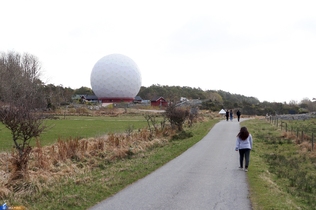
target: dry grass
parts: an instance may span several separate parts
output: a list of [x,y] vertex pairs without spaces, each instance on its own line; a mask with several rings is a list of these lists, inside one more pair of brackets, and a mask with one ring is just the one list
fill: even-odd
[[291,132],[287,132],[283,131],[281,135],[281,137],[285,139],[289,139],[293,141],[296,145],[298,145],[301,151],[302,152],[307,154],[311,157],[316,157],[316,153],[315,144],[314,145],[314,149],[313,147],[310,136],[304,134],[303,136],[298,136],[295,134]]
[[116,134],[110,134],[102,137],[83,139],[78,139],[70,138],[65,140],[59,139],[56,144],[43,147],[37,141],[37,146],[31,151],[28,166],[28,181],[17,181],[13,183],[9,183],[9,178],[12,171],[10,167],[10,159],[13,155],[9,153],[0,153],[0,200],[4,200],[14,196],[15,201],[20,196],[30,195],[35,192],[39,192],[44,188],[51,186],[54,182],[58,182],[58,180],[66,178],[71,178],[75,179],[76,175],[84,173],[91,170],[99,165],[100,161],[106,162],[110,162],[114,160],[127,157],[160,145],[164,145],[169,141],[168,137],[175,132],[169,128],[159,129],[153,132],[146,129],[142,129],[132,132]]

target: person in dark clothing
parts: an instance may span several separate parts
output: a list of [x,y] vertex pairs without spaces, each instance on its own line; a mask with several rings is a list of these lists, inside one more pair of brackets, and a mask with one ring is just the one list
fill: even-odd
[[233,118],[233,112],[234,111],[230,110],[230,119],[232,122]]
[[229,115],[229,111],[227,109],[226,111],[226,121],[228,121]]
[[238,109],[237,113],[238,123],[240,121],[240,117],[241,113]]

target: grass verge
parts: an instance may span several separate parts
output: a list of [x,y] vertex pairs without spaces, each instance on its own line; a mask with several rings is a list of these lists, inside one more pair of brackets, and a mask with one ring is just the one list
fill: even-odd
[[248,177],[250,188],[250,197],[252,204],[254,210],[289,209],[316,209],[316,201],[315,196],[316,188],[315,183],[316,177],[315,170],[315,166],[312,160],[313,152],[302,151],[300,145],[295,144],[295,140],[286,135],[265,120],[251,120],[242,122],[242,126],[247,126],[254,139],[254,147],[251,153],[251,158],[250,169],[248,173]]

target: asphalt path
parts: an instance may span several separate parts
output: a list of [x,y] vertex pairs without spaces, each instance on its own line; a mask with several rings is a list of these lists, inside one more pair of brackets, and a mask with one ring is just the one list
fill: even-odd
[[[105,200],[90,208],[90,210],[191,210],[246,210],[251,209],[251,204],[248,197],[249,193],[248,190],[247,173],[239,169],[238,152],[234,151],[236,136],[240,129],[240,125],[235,118],[233,121],[229,121],[223,120],[216,124],[204,138],[192,147],[182,154],[147,176],[130,185],[113,196]],[[251,170],[251,163],[248,169]]]

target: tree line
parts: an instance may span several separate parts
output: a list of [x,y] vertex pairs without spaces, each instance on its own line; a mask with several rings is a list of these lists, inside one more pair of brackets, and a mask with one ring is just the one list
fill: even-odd
[[263,115],[270,114],[268,115],[283,114],[295,114],[312,112],[316,112],[316,102],[312,101],[308,99],[304,99],[299,103],[292,101],[290,103],[268,102],[269,101],[260,102],[256,97],[250,96],[246,96],[239,94],[232,94],[228,92],[221,90],[203,90],[199,88],[184,87],[176,86],[171,86],[155,84],[148,87],[141,87],[138,95],[145,99],[153,99],[158,96],[164,97],[167,101],[172,102],[179,102],[182,96],[188,99],[198,99],[202,101],[200,109],[209,110],[216,112],[222,109],[226,109],[241,110],[243,114],[252,115]]
[[[174,103],[178,103],[182,97],[186,98],[189,100],[196,99],[201,100],[201,104],[200,109],[213,111],[215,112],[224,109],[241,110],[243,114],[252,115],[263,115],[270,114],[268,115],[283,114],[296,114],[312,112],[316,112],[316,102],[308,99],[304,99],[299,103],[293,101],[289,103],[271,102],[266,101],[260,102],[256,97],[250,96],[246,96],[239,94],[234,94],[221,90],[203,90],[198,88],[162,85],[156,84],[148,87],[141,86],[140,90],[138,94],[143,100],[151,100],[160,97],[164,97],[169,102]],[[53,84],[43,85],[44,92],[47,102],[48,108],[56,108],[73,103],[72,96],[77,95],[94,95],[93,90],[88,87],[83,87],[76,89],[67,88],[62,86],[54,86]]]

